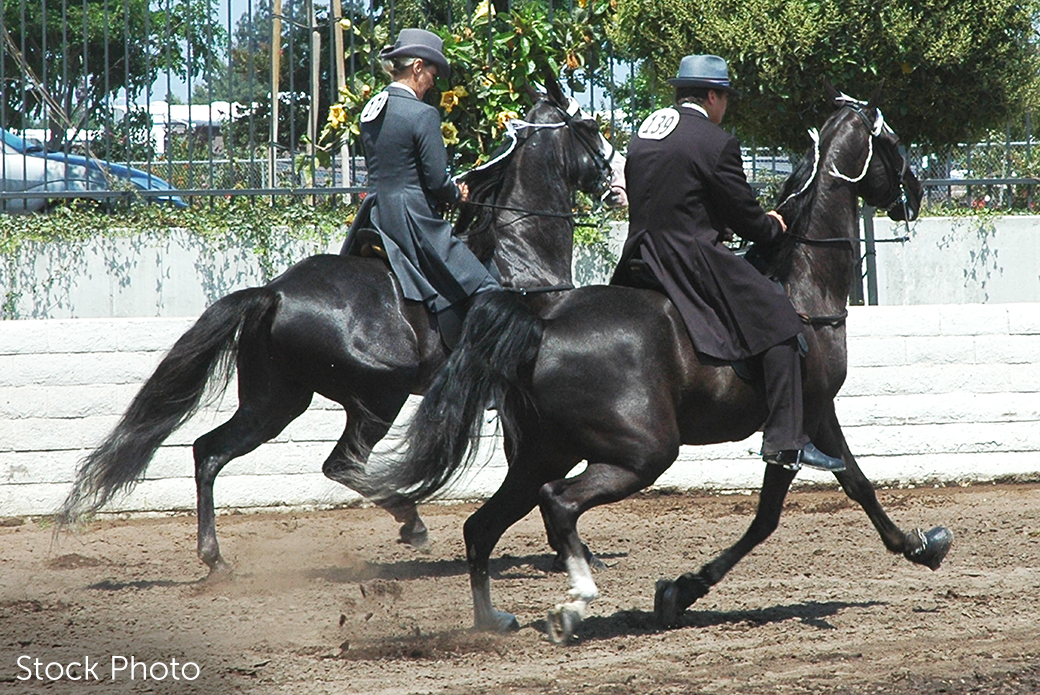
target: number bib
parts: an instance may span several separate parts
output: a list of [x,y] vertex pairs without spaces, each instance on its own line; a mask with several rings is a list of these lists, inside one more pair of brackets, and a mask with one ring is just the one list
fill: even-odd
[[658,110],[647,117],[640,126],[637,135],[640,139],[661,140],[668,136],[676,127],[680,118],[679,112],[675,109],[670,107]]
[[386,104],[388,99],[388,91],[382,91],[367,102],[360,116],[360,121],[366,123],[374,120],[380,115]]

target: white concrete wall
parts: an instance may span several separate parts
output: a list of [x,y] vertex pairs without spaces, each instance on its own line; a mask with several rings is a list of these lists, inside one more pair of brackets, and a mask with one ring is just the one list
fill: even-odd
[[[96,238],[74,243],[30,243],[0,266],[0,301],[7,317],[18,319],[198,316],[209,304],[236,289],[264,283],[299,259],[319,251],[338,252],[345,231],[324,242],[302,242],[291,239],[285,230],[273,230],[266,251],[266,271],[261,262],[261,250],[249,246],[222,248],[214,240],[203,240],[186,230],[173,229],[121,238]],[[1040,302],[1040,217],[926,218],[910,224],[910,242],[877,244],[879,304],[892,305]],[[614,223],[607,240],[597,249],[575,249],[574,277],[577,284],[606,283],[627,232],[627,223]],[[906,227],[877,217],[876,236],[880,239],[906,235]]]
[[[1040,303],[1018,303],[1001,305],[852,307],[849,319],[850,376],[838,400],[838,411],[850,444],[867,475],[877,483],[898,484],[968,481],[1040,474]],[[112,427],[164,353],[195,319],[149,318],[16,321],[0,322],[0,516],[53,513],[68,491],[78,462]],[[321,465],[342,430],[345,420],[338,406],[319,399],[276,440],[229,464],[216,481],[218,507],[321,506],[354,502],[358,497],[322,476]],[[222,399],[189,422],[161,448],[141,485],[109,510],[165,510],[194,508],[194,492],[191,441],[229,417],[236,404],[234,385]],[[684,447],[679,460],[660,481],[661,486],[685,488],[754,489],[762,476],[762,462],[747,452],[760,446],[758,436],[743,442],[700,448]],[[492,441],[487,447],[491,462],[451,490],[455,499],[481,497],[494,489],[503,474],[503,459]],[[803,470],[799,481],[827,481],[830,476]]]
[[[878,304],[893,305],[1040,302],[1040,216],[973,217],[925,217],[909,225],[910,240],[905,243],[877,243]],[[902,237],[907,233],[906,225],[877,217],[874,230],[878,239]]]

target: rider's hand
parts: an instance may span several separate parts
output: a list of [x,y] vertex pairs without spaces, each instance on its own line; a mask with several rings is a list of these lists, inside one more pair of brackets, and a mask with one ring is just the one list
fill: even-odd
[[773,217],[779,221],[783,232],[787,232],[787,227],[786,223],[781,215],[775,210],[771,210],[766,213],[769,216]]
[[464,202],[468,200],[469,196],[469,189],[467,183],[461,182],[457,184],[459,189],[460,195],[460,202]]

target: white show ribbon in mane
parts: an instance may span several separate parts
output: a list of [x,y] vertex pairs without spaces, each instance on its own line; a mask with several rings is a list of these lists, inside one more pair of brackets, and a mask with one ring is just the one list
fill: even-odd
[[[873,151],[873,142],[874,138],[880,135],[887,127],[880,109],[875,108],[876,116],[875,121],[871,130],[871,136],[868,141],[868,153],[863,168],[860,174],[854,178],[841,174],[832,164],[830,174],[839,179],[852,183],[856,183],[862,180],[866,175],[872,159]],[[861,107],[867,104],[866,103],[841,94],[836,100]]]
[[533,123],[517,119],[511,119],[505,123],[505,135],[510,141],[505,150],[492,159],[465,172],[453,176],[451,180],[456,181],[472,172],[481,171],[494,165],[509,156],[515,148],[518,142],[518,132],[525,129],[553,129],[567,126],[566,122],[552,123]]
[[[550,123],[531,123],[517,118],[506,121],[504,134],[511,141],[504,151],[492,159],[465,172],[453,176],[451,181],[455,182],[472,172],[481,171],[492,166],[509,156],[515,148],[518,142],[518,132],[525,129],[554,129],[567,126],[568,122]],[[568,97],[568,105],[565,113],[572,118],[585,116],[576,100],[572,97]],[[600,134],[601,141],[610,147],[610,155],[606,157],[608,164],[612,161],[616,153],[612,145]]]
[[814,145],[813,154],[813,168],[811,174],[801,188],[797,191],[792,193],[788,196],[776,207],[779,208],[792,199],[805,192],[813,182],[817,176],[820,157],[820,137],[817,129],[813,128],[808,130],[809,135],[813,141]]

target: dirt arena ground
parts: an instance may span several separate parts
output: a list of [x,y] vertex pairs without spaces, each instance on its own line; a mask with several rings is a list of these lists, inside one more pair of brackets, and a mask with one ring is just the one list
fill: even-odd
[[[523,628],[515,634],[474,633],[460,528],[473,505],[425,506],[424,514],[436,544],[428,556],[395,543],[396,524],[375,508],[221,516],[217,525],[225,554],[237,567],[233,582],[200,582],[192,516],[98,521],[53,543],[51,526],[40,520],[0,519],[0,693],[243,693],[299,695],[330,693],[412,694],[599,693],[609,694],[886,693],[1040,693],[1040,485],[982,485],[973,487],[878,491],[882,502],[903,529],[947,525],[957,537],[944,566],[936,573],[886,553],[864,514],[836,491],[792,492],[779,531],[688,612],[683,628],[658,632],[652,623],[653,582],[698,567],[744,531],[756,498],[742,495],[645,495],[584,515],[580,528],[586,541],[609,565],[596,575],[601,593],[576,645],[562,647],[549,643],[541,631],[546,610],[565,596],[566,578],[549,571],[551,560],[538,514],[530,515],[504,536],[491,566],[497,607],[516,613]],[[87,680],[48,682],[73,661],[72,675]],[[120,660],[139,662],[132,678]]]

